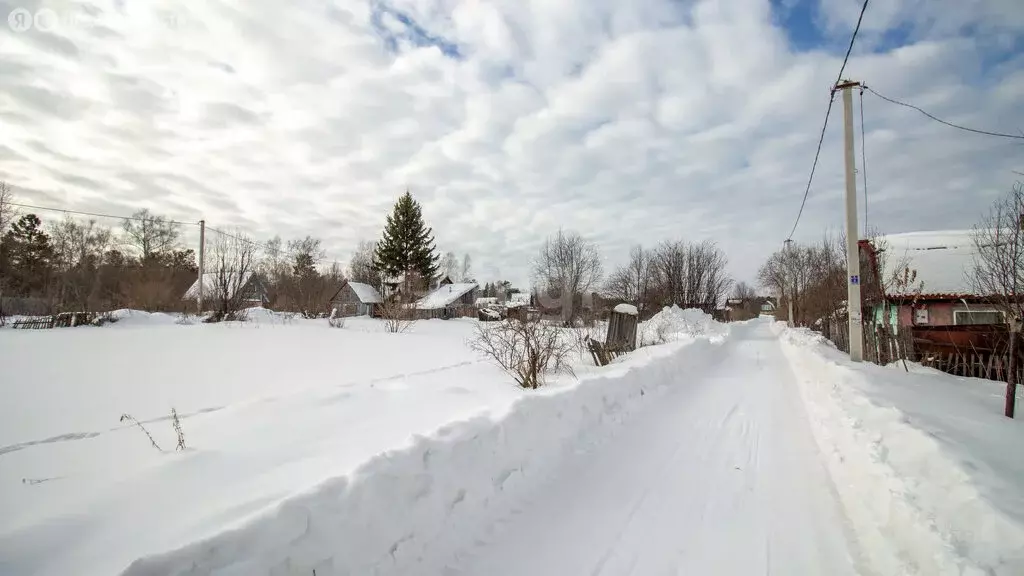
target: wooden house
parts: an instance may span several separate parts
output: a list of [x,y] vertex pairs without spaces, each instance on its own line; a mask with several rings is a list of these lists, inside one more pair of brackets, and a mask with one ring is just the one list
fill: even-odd
[[[991,295],[975,294],[969,279],[969,267],[973,264],[975,252],[971,231],[919,232],[881,236],[881,242],[860,241],[866,321],[877,325],[888,324],[897,333],[901,327],[984,325],[1005,324],[1004,314],[991,305]],[[913,282],[893,282],[894,277],[903,277],[909,269]]]
[[368,284],[349,281],[346,281],[329,301],[329,308],[337,311],[337,316],[377,316],[378,308],[383,302],[383,298],[376,288]]

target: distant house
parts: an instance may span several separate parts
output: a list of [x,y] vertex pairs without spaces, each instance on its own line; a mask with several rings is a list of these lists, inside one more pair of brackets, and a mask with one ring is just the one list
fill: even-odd
[[407,288],[404,274],[400,274],[392,277],[388,277],[383,280],[381,293],[383,297],[389,299],[401,296],[409,296],[405,300],[422,298],[430,292],[437,289],[441,286],[453,284],[453,280],[447,275],[433,278],[428,282],[419,275],[415,275],[411,280],[409,284],[411,287],[411,294],[405,295]]
[[771,299],[767,298],[760,304],[760,315],[773,316],[776,314],[776,305]]
[[[1003,313],[990,304],[992,295],[975,294],[968,276],[975,252],[971,231],[918,232],[888,235],[881,238],[885,253],[878,253],[874,245],[865,240],[860,241],[862,265],[867,264],[868,270],[862,270],[862,277],[872,285],[862,286],[863,291],[877,295],[873,299],[864,296],[869,302],[864,308],[869,320],[879,325],[889,324],[896,333],[901,327],[922,326],[949,326],[1005,324]],[[906,287],[893,286],[891,279],[896,276],[902,276],[907,268],[916,273],[916,278]]]
[[[269,301],[265,285],[257,274],[249,271],[240,276],[234,272],[215,272],[205,273],[202,278],[204,306],[215,306],[218,301],[238,299],[239,306],[244,307],[266,306]],[[182,299],[193,301],[198,300],[200,280],[198,278],[186,291]]]
[[416,303],[416,309],[420,318],[440,318],[445,319],[457,317],[469,314],[476,315],[475,303],[477,298],[478,284],[474,283],[452,283],[440,286],[425,296]]
[[480,308],[493,307],[498,305],[499,301],[498,297],[478,297],[475,301],[475,307]]
[[379,305],[383,303],[383,298],[376,288],[368,284],[349,281],[346,281],[329,301],[329,308],[337,310],[337,316],[376,316]]

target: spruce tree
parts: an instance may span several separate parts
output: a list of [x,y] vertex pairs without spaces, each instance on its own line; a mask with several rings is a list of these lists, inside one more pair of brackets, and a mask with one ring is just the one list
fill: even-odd
[[40,219],[34,214],[26,214],[13,224],[5,236],[3,243],[5,266],[9,267],[8,276],[15,291],[25,294],[39,293],[45,286],[53,255],[49,237],[43,232]]
[[374,255],[374,268],[385,277],[403,276],[406,294],[411,293],[413,278],[418,276],[421,281],[428,282],[435,276],[439,268],[439,257],[435,252],[434,239],[432,235],[432,228],[426,227],[422,217],[421,207],[412,197],[408,190],[395,204],[392,214],[388,216],[382,239],[377,245]]

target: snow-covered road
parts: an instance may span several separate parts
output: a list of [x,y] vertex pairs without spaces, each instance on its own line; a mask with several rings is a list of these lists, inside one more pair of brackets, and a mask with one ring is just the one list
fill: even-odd
[[720,363],[692,378],[680,372],[683,381],[627,421],[622,430],[604,445],[566,460],[552,480],[512,507],[513,513],[493,520],[488,527],[437,566],[420,566],[424,573],[500,576],[504,575],[747,574],[828,574],[834,576],[857,573],[856,547],[812,437],[793,373],[768,322],[734,326]]

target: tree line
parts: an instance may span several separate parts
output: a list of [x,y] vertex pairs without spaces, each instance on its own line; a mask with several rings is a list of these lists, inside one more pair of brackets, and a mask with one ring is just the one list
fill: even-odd
[[[147,210],[137,211],[116,230],[91,220],[81,223],[68,216],[45,222],[36,214],[16,214],[10,188],[0,181],[0,300],[10,307],[13,301],[28,299],[44,303],[47,313],[66,310],[91,311],[131,308],[152,311],[181,311],[194,304],[183,297],[198,275],[196,252],[182,245],[181,224]],[[407,190],[394,205],[378,241],[360,241],[345,271],[336,263],[327,266],[321,240],[311,236],[285,241],[278,237],[261,244],[241,233],[215,234],[207,240],[204,289],[205,307],[223,315],[238,311],[244,281],[255,274],[264,290],[267,304],[276,309],[316,314],[325,310],[330,299],[347,278],[383,289],[398,285],[401,295],[410,299],[444,276],[456,282],[474,282],[471,256],[437,250],[432,229],[425,223],[420,205]],[[626,264],[605,277],[599,248],[575,232],[561,230],[543,242],[532,267],[534,290],[550,305],[561,305],[563,318],[571,322],[579,318],[579,296],[593,292],[636,305],[643,312],[671,303],[711,310],[721,302],[730,286],[725,253],[712,242],[665,242],[653,248],[634,247]],[[518,291],[507,280],[483,284],[481,296],[507,295]]]

